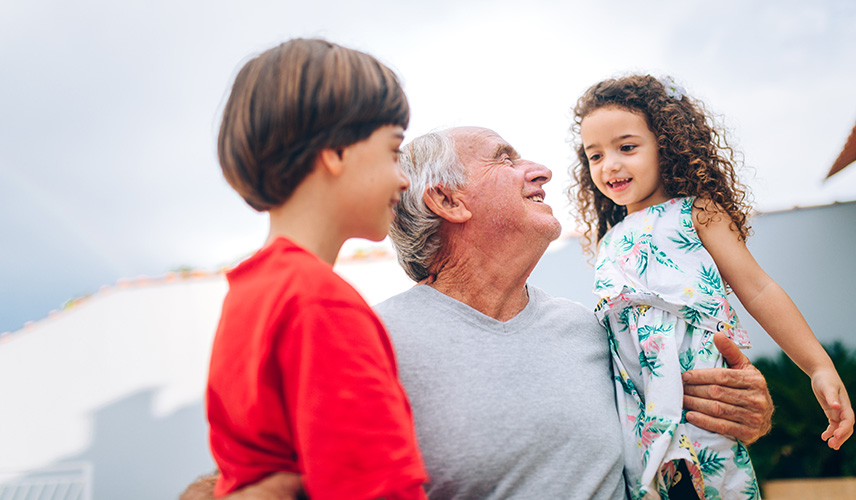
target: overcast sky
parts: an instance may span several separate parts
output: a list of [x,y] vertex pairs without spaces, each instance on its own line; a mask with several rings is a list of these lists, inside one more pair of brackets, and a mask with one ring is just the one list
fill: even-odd
[[410,138],[436,128],[470,124],[494,128],[529,159],[546,164],[555,172],[546,198],[569,229],[563,190],[568,185],[570,109],[581,92],[600,79],[630,72],[669,74],[722,117],[752,171],[745,174],[761,211],[856,200],[856,167],[822,181],[856,121],[856,4],[850,0],[791,1],[649,2],[627,1],[495,1],[224,1],[136,0],[122,1],[0,0],[0,280],[0,332],[17,330],[25,321],[39,319],[68,299],[91,293],[122,278],[160,275],[181,265],[214,270],[251,252],[265,240],[267,219],[249,209],[222,179],[216,160],[214,140],[224,99],[239,66],[252,55],[294,36],[319,36],[373,54],[399,73],[411,105]]

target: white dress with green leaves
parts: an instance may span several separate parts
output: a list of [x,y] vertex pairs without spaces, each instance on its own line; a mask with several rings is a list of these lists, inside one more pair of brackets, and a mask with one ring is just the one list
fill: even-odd
[[627,484],[634,499],[668,497],[668,488],[673,483],[677,461],[685,460],[696,490],[707,499],[760,498],[758,486],[746,448],[738,441],[700,429],[686,422],[682,406],[683,390],[680,376],[685,370],[723,366],[722,358],[712,341],[714,331],[723,331],[741,347],[749,347],[749,340],[726,296],[726,289],[714,261],[699,239],[692,222],[692,198],[678,198],[630,214],[607,233],[599,244],[594,290],[600,299],[595,312],[607,332],[613,359],[617,404],[624,433]]

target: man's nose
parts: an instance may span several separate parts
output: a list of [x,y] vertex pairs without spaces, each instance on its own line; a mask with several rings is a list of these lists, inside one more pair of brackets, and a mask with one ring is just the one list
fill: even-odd
[[540,184],[544,184],[550,181],[552,177],[552,171],[545,166],[535,162],[525,160],[527,165],[527,181]]

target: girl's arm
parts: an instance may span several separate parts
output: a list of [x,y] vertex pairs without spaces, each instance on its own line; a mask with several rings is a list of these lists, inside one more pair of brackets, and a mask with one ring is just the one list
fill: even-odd
[[709,202],[713,209],[706,212],[698,205],[705,201],[699,200],[693,208],[693,219],[696,230],[703,244],[714,260],[724,281],[728,283],[745,308],[761,326],[802,370],[811,377],[814,391],[830,421],[830,426],[822,435],[823,439],[828,439],[830,446],[837,449],[852,433],[855,419],[846,390],[829,356],[817,340],[804,318],[790,298],[778,284],[767,275],[754,259],[737,231],[731,228],[731,218],[726,212]]

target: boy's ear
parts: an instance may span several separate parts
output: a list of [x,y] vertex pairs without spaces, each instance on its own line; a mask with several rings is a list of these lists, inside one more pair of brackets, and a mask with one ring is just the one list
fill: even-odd
[[334,149],[327,148],[320,151],[316,161],[316,168],[319,167],[324,168],[331,176],[338,177],[344,170],[344,159],[343,151]]
[[428,187],[423,194],[423,199],[430,210],[440,217],[450,222],[457,223],[464,223],[472,217],[471,212],[467,209],[463,201],[459,196],[457,191],[450,190],[443,186]]

